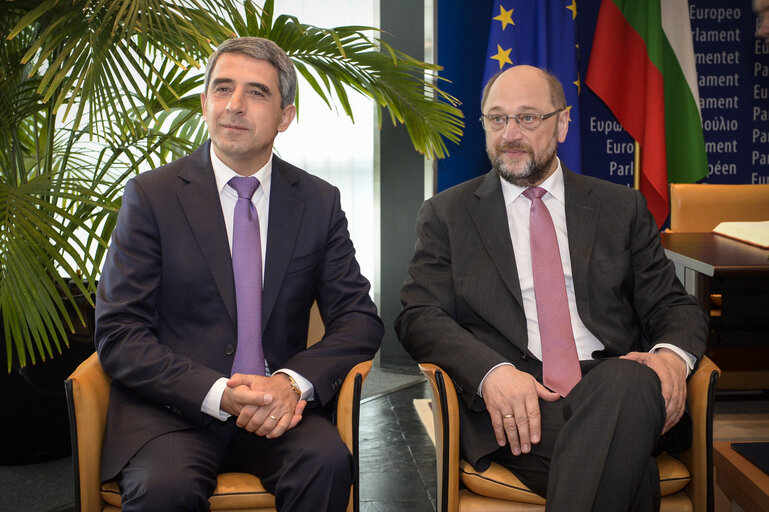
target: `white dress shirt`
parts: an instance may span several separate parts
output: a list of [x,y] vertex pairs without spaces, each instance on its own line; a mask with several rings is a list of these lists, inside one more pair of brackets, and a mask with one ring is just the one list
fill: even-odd
[[[529,220],[531,201],[522,194],[529,187],[520,187],[512,184],[500,177],[507,214],[508,226],[513,246],[516,266],[522,295],[524,310],[527,322],[528,350],[541,361],[543,357],[534,289],[529,230]],[[562,168],[558,158],[556,171],[538,186],[548,191],[542,198],[550,214],[555,228],[564,275],[571,323],[578,355],[580,360],[592,360],[594,351],[602,350],[604,346],[583,323],[577,310],[568,239],[565,208],[565,192]],[[683,358],[690,372],[696,360],[692,355],[671,344],[659,343],[649,351],[653,353],[660,348],[669,348]],[[478,389],[480,395],[485,375]],[[496,365],[486,375],[494,369],[501,365]]]
[[[238,198],[237,192],[228,184],[230,179],[239,175],[218,158],[212,144],[210,154],[229,242],[230,252],[232,248],[234,208]],[[260,183],[252,198],[252,202],[256,208],[259,220],[262,263],[266,261],[267,238],[269,210],[269,198],[271,185],[272,167],[272,155],[264,166],[251,176],[256,177]],[[223,421],[231,416],[220,409],[221,399],[226,387],[227,378],[222,377],[215,382],[207,394],[201,406],[201,411]],[[293,378],[302,393],[301,399],[308,400],[313,397],[314,391],[312,383],[291,369],[279,369],[274,373],[285,373]],[[265,359],[265,375],[271,375]],[[262,280],[264,280],[265,265],[262,264]]]

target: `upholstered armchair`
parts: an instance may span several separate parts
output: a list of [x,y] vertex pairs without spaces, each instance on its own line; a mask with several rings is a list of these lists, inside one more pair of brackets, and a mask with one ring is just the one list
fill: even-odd
[[[121,510],[121,497],[117,484],[113,482],[102,484],[100,478],[100,467],[103,435],[106,419],[111,380],[102,369],[95,352],[75,370],[65,382],[65,386],[69,412],[74,471],[76,512],[112,512]],[[257,477],[242,473],[225,473],[218,475],[217,487],[210,499],[211,511],[275,511],[275,497],[266,491]],[[365,361],[352,368],[339,391],[336,413],[337,426],[341,437],[356,460],[358,460],[358,427],[360,396],[363,383],[371,368],[371,361]],[[320,317],[315,306],[312,311],[308,339],[308,345],[322,337],[324,331]],[[348,512],[358,511],[359,497],[358,479],[356,475],[347,509]]]
[[[432,393],[432,410],[434,423],[438,481],[437,498],[438,512],[494,512],[545,511],[545,500],[530,490],[511,472],[495,462],[485,471],[477,471],[459,456],[459,419],[458,400],[452,380],[441,368],[433,364],[420,364],[420,369],[428,379]],[[664,453],[657,458],[661,477],[662,512],[704,512],[713,510],[712,433],[713,402],[716,384],[720,370],[707,357],[703,357],[697,370],[689,379],[687,402],[695,426],[692,447],[678,460]]]

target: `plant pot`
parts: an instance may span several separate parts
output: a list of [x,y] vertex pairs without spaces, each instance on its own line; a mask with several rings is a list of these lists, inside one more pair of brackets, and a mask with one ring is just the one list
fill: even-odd
[[86,322],[81,326],[74,309],[70,314],[77,331],[68,336],[69,347],[62,347],[62,353],[34,365],[28,364],[24,369],[15,364],[10,373],[0,372],[0,394],[3,398],[3,408],[8,413],[0,426],[2,441],[0,449],[0,465],[30,464],[64,457],[71,453],[68,417],[63,383],[77,366],[94,352],[94,310],[84,296],[78,295],[75,300]]

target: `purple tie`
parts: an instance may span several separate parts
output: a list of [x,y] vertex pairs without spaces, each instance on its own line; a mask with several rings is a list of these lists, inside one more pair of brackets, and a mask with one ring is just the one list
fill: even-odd
[[236,293],[237,313],[237,347],[231,373],[265,375],[265,362],[262,344],[262,268],[260,231],[258,215],[251,199],[260,183],[255,177],[234,177],[227,183],[239,193],[234,212],[232,251],[232,259]]
[[582,377],[571,324],[563,270],[554,224],[547,208],[541,198],[546,192],[545,188],[533,187],[524,191],[523,195],[532,201],[530,212],[530,243],[535,295],[542,350],[543,370],[543,383],[549,388],[565,397]]

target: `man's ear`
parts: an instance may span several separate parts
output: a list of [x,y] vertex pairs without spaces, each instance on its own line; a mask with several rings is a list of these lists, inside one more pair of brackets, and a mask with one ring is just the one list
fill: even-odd
[[558,139],[559,143],[563,143],[565,141],[568,130],[568,126],[570,121],[570,113],[571,107],[567,107],[566,109],[558,114]]
[[294,119],[296,115],[296,106],[292,104],[287,106],[283,110],[281,120],[277,131],[282,132],[286,130]]
[[201,103],[202,115],[203,119],[207,121],[206,116],[206,95],[205,93],[201,93]]

